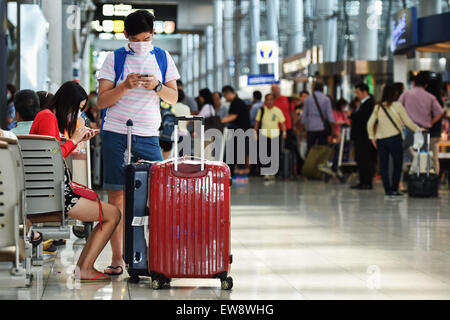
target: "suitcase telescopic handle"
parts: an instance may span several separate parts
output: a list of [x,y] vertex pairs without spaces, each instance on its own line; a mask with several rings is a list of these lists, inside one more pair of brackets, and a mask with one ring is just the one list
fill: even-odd
[[130,165],[131,163],[131,154],[132,136],[132,132],[133,122],[130,118],[126,123],[127,127],[127,165]]
[[176,117],[175,119],[174,134],[174,146],[176,154],[175,156],[174,163],[174,167],[175,171],[178,171],[178,131],[179,133],[178,126],[178,122],[181,121],[201,121],[201,132],[200,136],[201,152],[201,171],[205,170],[204,169],[205,160],[204,149],[204,139],[205,141],[204,135],[205,119],[204,117],[194,116],[183,116],[181,117]]

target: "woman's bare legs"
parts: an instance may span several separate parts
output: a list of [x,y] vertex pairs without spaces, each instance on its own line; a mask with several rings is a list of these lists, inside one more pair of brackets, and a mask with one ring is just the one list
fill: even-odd
[[[115,207],[107,203],[102,203],[103,215],[102,230],[100,230],[100,223],[94,228],[85,245],[78,260],[77,266],[80,270],[80,279],[89,279],[97,276],[101,273],[95,269],[94,264],[97,258],[111,237],[121,219],[120,211]],[[98,202],[80,198],[76,205],[68,212],[68,215],[73,218],[85,222],[99,221],[99,211]],[[101,279],[110,277],[106,276],[99,277]]]

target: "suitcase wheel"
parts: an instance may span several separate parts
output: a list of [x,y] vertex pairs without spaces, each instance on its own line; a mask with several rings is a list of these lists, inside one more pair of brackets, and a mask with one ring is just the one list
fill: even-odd
[[224,290],[231,290],[233,286],[233,279],[231,277],[227,277],[225,280],[221,281],[221,289]]
[[152,289],[157,290],[161,289],[161,288],[164,284],[164,282],[158,279],[156,279],[152,281]]
[[139,276],[135,275],[130,275],[130,279],[129,277],[128,282],[136,284],[139,283],[140,279]]

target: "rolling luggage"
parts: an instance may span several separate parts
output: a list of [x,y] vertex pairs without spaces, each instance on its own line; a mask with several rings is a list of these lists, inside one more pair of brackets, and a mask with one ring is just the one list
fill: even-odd
[[125,209],[124,216],[124,257],[125,266],[130,276],[129,281],[133,283],[139,282],[139,276],[150,276],[148,270],[148,249],[147,245],[148,241],[148,194],[149,172],[153,162],[145,161],[141,161],[137,163],[131,163],[131,134],[133,122],[128,120],[127,125],[128,129],[127,140],[127,164],[125,168],[125,184],[124,205]]
[[287,179],[292,178],[294,177],[295,157],[295,156],[292,150],[287,149],[285,145],[285,141],[282,139],[281,145],[280,160],[280,168],[278,172],[279,177],[283,179]]
[[308,153],[304,164],[302,170],[304,177],[310,179],[321,179],[322,173],[319,168],[322,165],[326,164],[331,158],[333,153],[333,149],[325,145],[316,145],[318,144],[312,146]]
[[[228,276],[232,259],[230,252],[230,169],[225,163],[217,161],[205,161],[203,148],[201,148],[201,156],[200,161],[192,156],[190,160],[176,158],[157,163],[152,166],[150,173],[150,179],[151,183],[149,197],[150,208],[149,263],[149,271],[152,278],[152,289],[159,289],[173,278],[217,278],[221,280],[222,289],[227,290],[231,289],[233,285],[232,278]],[[178,150],[178,121],[202,121],[201,139],[201,145],[204,146],[204,119],[200,117],[176,117],[175,126],[175,150]]]
[[[433,173],[434,164],[430,154],[430,134],[427,134],[427,152],[420,152],[420,149],[418,149],[414,156],[413,162],[410,173],[408,179],[408,195],[411,197],[438,197],[439,182],[439,178],[437,174]],[[426,163],[424,166],[424,158]]]

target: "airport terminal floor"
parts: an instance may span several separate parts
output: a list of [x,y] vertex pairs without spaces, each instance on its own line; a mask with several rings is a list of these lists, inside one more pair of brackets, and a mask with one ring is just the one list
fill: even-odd
[[[345,184],[304,181],[284,181],[264,182],[262,178],[251,178],[248,186],[232,186],[231,191],[231,249],[234,259],[231,269],[234,285],[231,291],[221,290],[219,280],[174,280],[169,289],[151,290],[149,279],[142,278],[139,284],[128,283],[126,273],[112,282],[105,283],[75,284],[69,279],[85,241],[73,237],[52,256],[47,256],[43,267],[33,267],[34,277],[31,288],[7,288],[0,286],[0,299],[84,300],[201,299],[261,299],[265,300],[340,299],[450,299],[450,248],[449,244],[450,226],[449,192],[441,189],[439,198],[410,198],[406,196],[395,198],[386,197],[379,182],[375,184],[374,190],[352,190]],[[111,261],[109,244],[94,265],[101,270]]]

